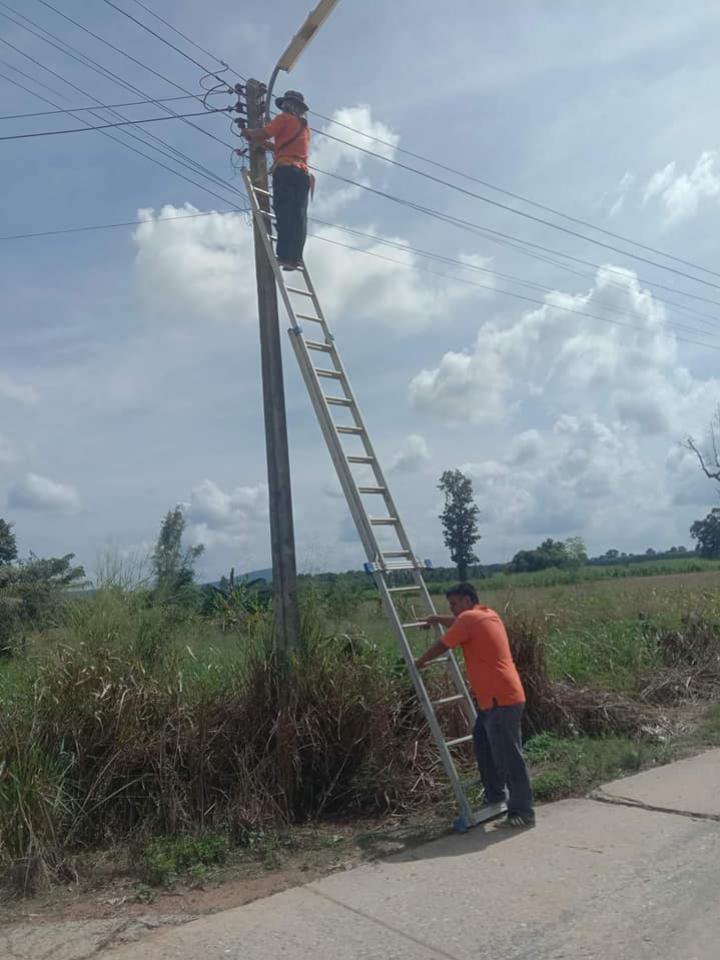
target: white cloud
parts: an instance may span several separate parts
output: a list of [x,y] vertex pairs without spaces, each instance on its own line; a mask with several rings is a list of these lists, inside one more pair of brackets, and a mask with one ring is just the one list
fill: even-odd
[[45,477],[32,473],[28,473],[11,487],[8,496],[8,503],[11,508],[43,511],[69,513],[77,512],[80,508],[80,501],[78,493],[73,486],[57,482]]
[[511,446],[507,457],[496,461],[463,464],[462,469],[473,478],[476,499],[491,526],[502,529],[505,534],[541,536],[566,536],[592,525],[595,519],[600,526],[605,520],[605,511],[616,504],[620,490],[625,511],[640,509],[643,497],[640,491],[653,489],[651,464],[646,462],[639,450],[637,439],[631,430],[616,421],[607,423],[592,414],[579,415],[563,414],[545,432],[531,431],[532,437],[524,436],[525,445],[531,440],[534,452],[530,462],[517,462],[517,445]]
[[[206,217],[160,220],[150,211],[138,211],[144,222],[135,230],[137,288],[150,323],[169,322],[177,339],[204,332],[204,324],[257,324],[252,232],[242,215],[213,213]],[[378,240],[358,239],[332,227],[314,228],[305,253],[325,310],[333,325],[352,308],[352,316],[407,333],[452,316],[452,307],[474,298],[491,295],[492,282],[484,276],[481,282],[491,287],[486,293],[458,279],[427,276],[419,272],[423,260],[406,249],[391,248],[381,242],[386,239],[405,248],[406,242],[402,237],[384,235],[371,225],[363,231],[378,236]],[[181,218],[197,211],[191,205],[180,207],[164,206],[157,216]],[[470,267],[484,267],[490,261],[477,255],[459,254]],[[121,393],[135,395],[136,385],[123,374],[120,383]],[[346,249],[349,245],[366,253],[354,253]]]
[[[715,406],[720,380],[695,380],[679,362],[677,340],[668,324],[663,306],[641,287],[633,271],[607,267],[599,269],[594,287],[583,295],[555,293],[546,296],[546,305],[500,323],[483,323],[472,350],[447,352],[433,368],[421,370],[409,383],[410,398],[417,409],[451,422],[507,421],[523,402],[536,404],[541,396],[547,414],[564,412],[579,402],[588,404],[588,409],[608,411],[612,418],[652,434],[675,430],[684,434]],[[606,306],[622,315],[604,313]],[[575,315],[568,310],[596,316]]]
[[696,214],[704,200],[717,200],[720,196],[720,172],[717,166],[720,155],[717,150],[708,150],[703,152],[690,172],[676,175],[676,162],[673,161],[652,176],[646,186],[643,197],[643,204],[657,196],[665,212],[667,222],[672,223]]
[[236,487],[228,492],[223,491],[218,484],[206,478],[192,490],[189,503],[184,505],[190,543],[203,543],[208,548],[217,545],[233,546],[245,544],[258,525],[266,526],[268,519],[268,497],[266,484]]
[[430,453],[425,438],[417,434],[410,434],[405,439],[398,450],[392,458],[390,462],[389,470],[395,472],[412,472],[416,471],[430,460]]
[[[401,138],[381,121],[373,120],[370,106],[361,104],[353,107],[345,107],[334,111],[331,118],[336,123],[326,123],[312,145],[313,165],[328,172],[337,172],[344,168],[350,172],[358,172],[369,158],[356,147],[370,151],[388,159],[394,159]],[[378,138],[374,140],[367,137]]]
[[330,177],[324,176],[322,171],[343,176],[365,185],[370,183],[367,177],[359,176],[367,164],[371,164],[374,172],[384,175],[383,165],[361,151],[366,150],[391,160],[395,157],[400,137],[383,123],[373,119],[370,106],[358,105],[353,107],[341,108],[333,112],[332,119],[337,123],[325,123],[312,144],[312,164],[317,172],[317,191],[311,210],[311,215],[327,217],[346,207],[363,195],[362,188],[353,184],[345,184]]
[[635,181],[635,176],[627,170],[616,186],[604,196],[604,201],[610,204],[607,216],[611,218],[615,217],[620,211],[623,208],[626,196]]
[[[583,533],[590,542],[626,548],[648,539],[646,545],[685,540],[687,508],[710,501],[713,490],[686,454],[678,455],[678,441],[688,434],[701,434],[720,397],[720,379],[695,377],[679,360],[679,347],[662,308],[628,270],[619,275],[606,268],[599,270],[594,287],[584,295],[552,294],[542,308],[482,325],[472,348],[445,353],[434,366],[419,372],[408,386],[415,408],[459,429],[457,442],[466,444],[468,462],[463,467],[473,478],[477,502],[482,509],[484,534],[511,552],[541,537]],[[559,311],[559,303],[601,316],[604,304],[623,310],[625,327]],[[474,441],[468,436],[467,423],[484,423],[495,441],[477,440],[488,453],[487,461],[472,456]]]
[[38,401],[38,395],[34,387],[20,383],[8,374],[0,371],[0,396],[17,402],[26,405],[35,405]]
[[252,255],[252,232],[246,215],[211,213],[206,216],[194,217],[199,211],[189,203],[181,207],[166,205],[156,214],[148,209],[137,211],[142,222],[133,234],[137,251],[135,265],[138,289],[151,321],[168,320],[179,329],[188,323],[195,328],[208,321],[225,325],[253,321],[255,316],[255,279]]

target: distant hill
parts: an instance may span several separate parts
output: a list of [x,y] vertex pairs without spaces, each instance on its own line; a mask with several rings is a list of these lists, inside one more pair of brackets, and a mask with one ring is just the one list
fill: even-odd
[[257,579],[261,579],[271,583],[272,579],[272,568],[253,571],[239,575],[236,579],[250,581]]

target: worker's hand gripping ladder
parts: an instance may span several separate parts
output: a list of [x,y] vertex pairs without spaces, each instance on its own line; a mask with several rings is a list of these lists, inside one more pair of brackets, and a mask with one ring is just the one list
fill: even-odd
[[[254,217],[291,322],[289,334],[300,369],[367,557],[366,569],[372,574],[433,735],[460,809],[454,826],[461,831],[503,812],[504,804],[489,805],[473,812],[451,754],[452,748],[471,741],[476,710],[455,657],[451,651],[433,662],[448,674],[454,693],[433,701],[415,664],[408,633],[424,626],[423,616],[436,612],[422,575],[422,565],[415,557],[397,511],[307,269],[284,273],[276,260],[269,192],[255,188],[247,169],[243,174]],[[467,725],[463,736],[446,739],[436,712],[459,705]],[[391,573],[408,570],[413,585],[391,586]],[[409,605],[402,601],[414,596],[421,611],[407,622],[401,614]]]

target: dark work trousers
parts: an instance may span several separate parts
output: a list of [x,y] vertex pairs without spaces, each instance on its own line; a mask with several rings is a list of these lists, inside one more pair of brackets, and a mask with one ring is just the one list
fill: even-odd
[[276,168],[273,174],[273,204],[276,217],[277,240],[276,253],[278,260],[294,264],[302,262],[307,229],[307,212],[310,181],[308,174],[296,166],[283,165]]
[[479,710],[474,730],[474,743],[478,765],[487,803],[495,803],[507,800],[509,814],[519,814],[534,818],[532,791],[529,774],[522,751],[521,720],[525,705],[521,703],[509,706],[496,706],[488,710]]

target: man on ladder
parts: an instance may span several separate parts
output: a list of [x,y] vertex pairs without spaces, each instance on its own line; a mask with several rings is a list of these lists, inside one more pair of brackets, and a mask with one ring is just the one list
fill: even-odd
[[271,170],[273,178],[273,205],[276,218],[277,240],[276,254],[279,265],[287,271],[301,268],[307,229],[307,208],[312,179],[308,169],[308,159],[310,132],[305,115],[309,109],[301,92],[290,90],[274,101],[281,112],[265,127],[242,130],[242,135],[250,141],[273,141],[274,162]]
[[488,804],[497,804],[507,800],[507,826],[518,828],[534,826],[535,820],[531,783],[522,750],[521,719],[525,704],[525,693],[511,653],[507,634],[499,615],[489,607],[480,604],[478,595],[470,583],[462,583],[450,589],[446,594],[453,616],[431,615],[424,620],[428,626],[440,625],[448,628],[446,633],[415,661],[419,669],[454,647],[462,647],[469,680],[477,702],[478,713],[474,731],[474,742],[478,765]]

